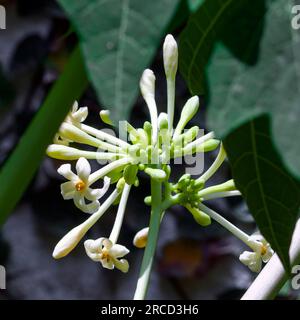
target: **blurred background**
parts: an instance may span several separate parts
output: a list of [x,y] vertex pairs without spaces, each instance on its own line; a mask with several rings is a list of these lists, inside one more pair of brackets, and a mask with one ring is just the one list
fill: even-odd
[[[84,220],[87,216],[75,208],[72,201],[64,201],[59,193],[61,180],[56,171],[61,162],[45,157],[38,171],[21,201],[0,230],[0,264],[5,266],[7,274],[6,290],[0,290],[0,299],[132,299],[135,287],[143,252],[132,245],[132,240],[136,232],[148,224],[149,216],[149,208],[144,205],[144,197],[149,195],[149,180],[142,176],[140,180],[141,187],[135,189],[130,197],[120,238],[120,242],[130,249],[129,261],[130,269],[128,274],[104,269],[87,258],[83,246],[79,245],[71,254],[62,260],[56,261],[52,258],[52,251],[58,240],[72,228]],[[45,98],[52,84],[56,81],[77,41],[76,36],[72,31],[67,17],[56,1],[46,0],[0,1],[0,5],[5,5],[7,16],[7,30],[0,30],[0,165],[4,163]],[[184,208],[177,206],[168,212],[162,224],[149,292],[148,299],[238,299],[253,281],[254,275],[237,259],[244,248],[242,244],[215,223],[205,228],[196,224],[190,214]],[[249,233],[255,232],[255,224],[243,201],[238,198],[213,200],[209,206]],[[156,75],[158,108],[165,109],[166,90],[161,51],[159,49],[151,67]],[[88,122],[100,128],[102,124],[99,118],[99,103],[93,90],[90,86],[80,100],[80,106],[88,105],[89,109]],[[108,235],[113,224],[115,211],[113,208],[88,234],[90,239]],[[147,112],[144,103],[139,96],[131,114],[130,122],[138,126],[147,118]],[[177,120],[181,107],[190,95],[183,80],[178,75],[176,103],[177,107],[175,116]],[[230,177],[229,167],[225,164],[219,172],[209,183],[213,184],[225,181]],[[193,120],[195,125],[205,128],[205,107],[203,101],[203,108]],[[281,298],[291,298],[293,294],[287,285],[281,293]],[[173,168],[175,177],[183,173],[183,168],[176,164]],[[208,167],[216,155],[210,152],[206,157],[205,163]]]

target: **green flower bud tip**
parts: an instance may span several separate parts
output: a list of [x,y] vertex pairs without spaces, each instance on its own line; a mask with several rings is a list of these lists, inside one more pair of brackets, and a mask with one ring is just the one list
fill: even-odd
[[138,170],[138,166],[136,165],[129,165],[125,167],[123,177],[124,175],[125,182],[129,185],[131,185],[135,183],[136,177]]
[[186,205],[186,207],[193,216],[195,220],[199,225],[203,226],[207,226],[211,224],[211,218],[205,213],[201,211],[197,208],[193,207],[189,205]]
[[101,120],[105,123],[109,125],[114,125],[110,117],[110,111],[108,110],[101,110],[99,113]]
[[236,187],[233,179],[232,179],[230,180],[229,180],[226,182],[220,185],[221,188],[222,186],[222,191],[231,191],[236,190]]
[[197,136],[199,132],[199,127],[197,126],[193,126],[195,127],[190,128],[188,131],[183,134],[184,141],[184,145],[185,145],[190,142],[194,140]]
[[184,174],[184,176],[183,174],[179,180],[179,182],[184,181],[189,181],[191,179],[191,175],[189,174]]
[[151,206],[152,199],[151,196],[147,196],[146,198],[145,196],[144,202],[146,205]]
[[145,169],[145,165],[141,163],[141,164],[138,165],[139,170],[143,171]]
[[151,142],[152,126],[150,122],[146,121],[143,126],[143,128],[146,134],[147,134],[148,140],[148,144],[152,143]]
[[148,167],[144,170],[146,171],[144,172],[150,176],[155,180],[160,181],[164,181],[166,179],[166,175],[165,171],[164,171],[160,169],[156,169]]
[[139,179],[136,177],[134,184],[135,187],[138,187],[140,183],[139,184]]
[[118,191],[118,192],[122,192],[122,191],[124,187],[126,182],[124,178],[122,178],[124,177],[120,178],[118,182],[116,187]]
[[181,113],[180,119],[178,123],[174,133],[174,137],[175,137],[181,134],[182,130],[184,129],[186,125],[193,117],[197,112],[199,108],[199,100],[198,96],[194,96],[188,100],[184,106]]
[[174,79],[175,78],[178,66],[178,51],[177,44],[173,36],[169,34],[168,34],[165,39],[163,47],[163,52],[164,66],[166,77]]
[[195,180],[194,186],[195,190],[199,191],[199,190],[203,189],[205,185],[205,181],[201,179],[199,180]]
[[168,117],[167,113],[161,112],[158,118],[158,125],[160,129],[160,130],[167,129],[168,129]]
[[138,136],[139,134],[139,139],[140,143],[144,146],[147,146],[148,144],[148,135],[144,129],[139,128],[138,130],[137,128]]

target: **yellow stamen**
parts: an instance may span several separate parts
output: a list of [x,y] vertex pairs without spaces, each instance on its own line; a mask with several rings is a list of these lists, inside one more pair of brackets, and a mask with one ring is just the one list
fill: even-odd
[[75,187],[77,191],[82,191],[85,187],[85,183],[82,181],[80,181],[76,183]]
[[265,245],[263,245],[261,249],[261,254],[262,256],[266,254],[267,253],[267,249]]

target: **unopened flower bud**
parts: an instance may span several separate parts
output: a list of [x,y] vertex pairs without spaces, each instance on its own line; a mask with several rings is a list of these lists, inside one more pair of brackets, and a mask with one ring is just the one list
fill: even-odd
[[158,121],[158,125],[161,131],[163,129],[168,129],[168,115],[166,113],[162,112],[159,114]]
[[143,73],[140,82],[140,86],[141,92],[143,96],[145,99],[146,101],[146,97],[150,96],[154,97],[155,93],[155,81],[156,79],[154,74],[152,70],[148,69],[145,69]]
[[147,244],[149,229],[149,227],[146,227],[137,232],[137,233],[134,238],[133,243],[137,248],[144,248]]
[[207,226],[211,224],[211,219],[208,215],[197,208],[193,207],[192,206],[188,204],[186,207],[193,216],[195,220],[199,225],[203,226]]
[[172,35],[168,34],[165,39],[163,47],[163,52],[164,66],[166,77],[174,79],[175,78],[178,66],[178,49],[177,44],[173,36]]
[[84,236],[87,231],[87,229],[86,225],[82,224],[69,231],[59,242],[58,242],[52,254],[53,258],[58,259],[62,258],[69,254],[77,245]]
[[198,96],[194,96],[188,100],[184,106],[181,113],[180,119],[178,123],[174,133],[174,137],[175,137],[181,134],[186,125],[193,117],[197,112],[199,107],[199,100]]
[[113,125],[113,121],[111,119],[110,115],[110,111],[108,110],[101,110],[99,113],[101,120],[105,123],[109,125]]
[[164,170],[152,168],[149,167],[145,169],[145,173],[149,175],[150,176],[155,180],[160,181],[164,181],[166,178],[166,174]]

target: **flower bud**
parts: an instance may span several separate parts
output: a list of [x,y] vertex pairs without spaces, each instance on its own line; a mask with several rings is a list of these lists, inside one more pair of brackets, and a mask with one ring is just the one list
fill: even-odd
[[160,169],[156,169],[148,167],[148,168],[145,169],[145,173],[149,175],[150,176],[155,180],[160,181],[164,181],[166,179],[166,175],[165,171],[164,171]]
[[69,254],[77,245],[84,236],[87,231],[87,229],[86,225],[82,224],[69,231],[59,242],[58,242],[52,254],[53,258],[58,259],[62,258]]
[[124,177],[120,178],[116,186],[118,192],[121,193],[125,185],[125,183],[126,183],[124,178],[122,178]]
[[90,158],[93,159],[95,158],[94,152],[84,151],[71,147],[63,145],[57,144],[52,144],[50,145],[49,145],[46,151],[47,155],[50,157],[61,160],[75,160],[81,158],[79,157],[84,157],[88,159]]
[[188,100],[184,106],[181,113],[180,119],[177,125],[174,133],[174,137],[175,137],[181,134],[186,125],[193,117],[197,112],[199,107],[199,100],[198,96],[194,96]]
[[91,136],[70,123],[64,122],[61,126],[59,132],[60,136],[62,137],[73,141],[79,143],[87,144],[92,146],[99,147],[99,140]]
[[147,244],[149,229],[149,227],[146,227],[137,232],[137,233],[134,238],[133,243],[137,248],[144,248]]
[[164,66],[166,77],[174,79],[175,78],[178,66],[178,49],[177,44],[173,36],[169,34],[168,34],[165,39],[163,46],[163,52]]
[[151,206],[152,202],[152,197],[150,196],[148,196],[144,198],[144,203],[149,206]]
[[159,114],[158,121],[158,126],[160,129],[160,130],[164,129],[168,129],[168,115],[166,113],[162,112]]
[[193,207],[188,204],[186,207],[193,216],[195,220],[199,225],[203,226],[207,226],[211,224],[211,219],[208,215],[197,208]]
[[130,185],[134,184],[136,179],[136,177],[138,170],[138,166],[136,165],[129,165],[125,167],[124,172],[124,178],[127,184]]
[[101,110],[99,113],[101,119],[104,123],[109,125],[113,125],[113,122],[110,117],[110,111],[108,110]]
[[154,97],[155,93],[155,76],[152,70],[148,69],[145,69],[143,73],[140,82],[140,86],[141,92],[144,98],[146,99],[146,97],[150,96]]

